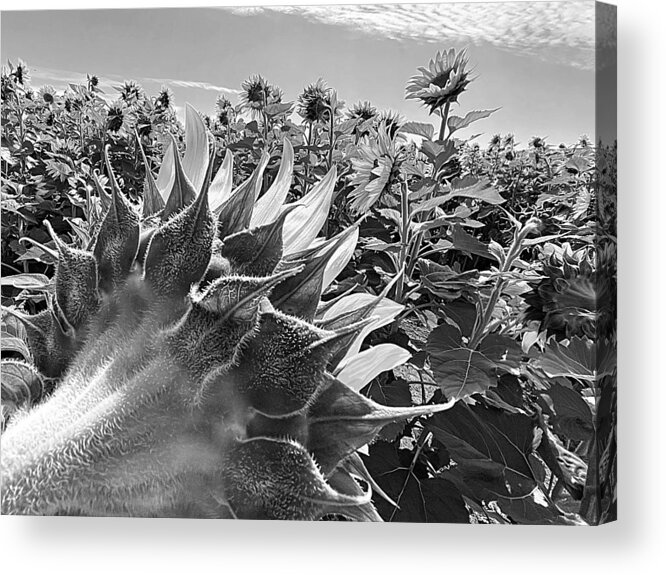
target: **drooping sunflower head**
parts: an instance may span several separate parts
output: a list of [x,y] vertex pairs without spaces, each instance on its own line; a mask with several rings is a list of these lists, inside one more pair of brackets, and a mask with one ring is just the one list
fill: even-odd
[[320,78],[315,83],[311,84],[305,88],[298,98],[297,113],[308,123],[315,123],[328,121],[330,118],[331,107],[335,107],[334,114],[338,112],[339,104],[335,102],[336,98],[333,90],[327,86],[326,82]]
[[127,117],[127,108],[123,101],[117,101],[111,104],[107,112],[106,128],[109,132],[118,133],[124,127]]
[[264,78],[261,75],[255,74],[243,82],[241,86],[242,90],[240,95],[241,105],[244,110],[250,113],[251,117],[257,117],[263,111],[266,106],[280,102],[282,98],[282,91],[277,87],[271,84]]
[[350,119],[356,119],[360,120],[365,121],[373,119],[377,116],[377,110],[370,102],[366,101],[362,101],[352,105],[348,112]]
[[232,169],[231,157],[220,178],[213,176],[204,122],[194,109],[186,108],[186,140],[200,152],[193,163],[184,164],[172,137],[164,184],[147,170],[142,212],[121,192],[106,152],[110,190],[98,190],[107,207],[89,247],[83,250],[66,243],[48,227],[58,254],[48,309],[34,315],[3,309],[24,323],[32,362],[7,366],[38,386],[44,374],[54,381],[53,393],[24,405],[25,413],[1,413],[8,423],[1,437],[2,514],[236,518],[316,520],[333,513],[357,520],[382,520],[371,502],[373,480],[356,450],[372,441],[386,424],[447,409],[452,403],[402,408],[379,405],[344,383],[368,333],[394,318],[404,307],[385,300],[387,294],[351,294],[321,306],[320,297],[353,255],[358,236],[356,225],[314,244],[333,200],[337,175],[335,166],[309,191],[318,203],[284,204],[293,172],[293,149],[286,139],[276,187],[259,196],[270,155],[265,151],[254,173],[235,190],[226,170]]
[[383,110],[377,117],[378,126],[383,126],[388,134],[391,140],[393,140],[400,128],[404,125],[405,121],[403,117],[398,113],[391,110]]
[[356,187],[349,195],[350,199],[349,208],[353,213],[363,213],[370,209],[380,198],[384,193],[390,190],[397,183],[401,164],[400,155],[394,138],[390,136],[387,126],[382,122],[378,128],[376,138],[370,138],[359,144],[357,156],[352,159],[353,174],[350,183]]
[[532,283],[532,290],[522,295],[528,306],[525,312],[526,321],[539,320],[540,330],[544,330],[560,339],[583,335],[594,338],[597,321],[597,307],[600,293],[596,281],[593,263],[590,259],[589,251],[585,249],[572,250],[570,245],[565,243],[562,248],[551,246],[543,261],[543,266],[540,272],[542,279]]
[[447,51],[439,52],[430,62],[428,67],[419,67],[420,74],[413,76],[409,81],[406,87],[406,98],[420,100],[424,106],[428,107],[431,113],[448,103],[457,102],[457,98],[464,92],[467,86],[472,80],[469,70],[467,70],[468,60],[464,50],[458,53],[452,48]]

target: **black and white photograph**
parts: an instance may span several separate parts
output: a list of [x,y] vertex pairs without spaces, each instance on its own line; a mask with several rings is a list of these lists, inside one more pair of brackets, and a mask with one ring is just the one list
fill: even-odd
[[616,6],[586,1],[250,6],[3,11],[1,17],[2,226],[1,515],[139,518],[475,524],[514,526],[598,526],[617,520],[617,75]]

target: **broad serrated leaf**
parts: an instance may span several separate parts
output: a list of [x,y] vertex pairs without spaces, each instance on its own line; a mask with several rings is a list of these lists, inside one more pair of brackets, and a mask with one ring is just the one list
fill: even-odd
[[600,374],[597,373],[597,352],[595,343],[587,338],[573,337],[567,346],[553,339],[548,344],[542,354],[535,358],[534,362],[548,377],[569,377],[589,382],[595,381]]
[[534,451],[535,421],[527,415],[507,413],[498,409],[484,407],[480,405],[470,406],[458,401],[453,408],[442,414],[436,414],[428,420],[426,427],[446,448],[468,486],[482,499],[491,500],[499,496],[525,497],[536,487],[536,482],[529,460],[529,455]]
[[489,110],[478,110],[467,113],[464,118],[453,116],[449,117],[447,123],[449,129],[449,133],[452,134],[456,131],[467,127],[477,120],[483,119],[488,117],[492,114],[500,109],[500,108]]
[[425,138],[428,140],[432,140],[435,130],[433,125],[427,123],[413,122],[408,122],[401,126],[399,132],[420,136]]
[[374,443],[370,448],[369,456],[364,459],[371,474],[391,499],[395,500],[397,507],[379,498],[373,499],[383,519],[390,522],[446,523],[469,523],[469,515],[460,491],[449,481],[439,478],[426,478],[417,476],[409,467],[409,463],[401,461],[397,450],[394,444],[382,441]]

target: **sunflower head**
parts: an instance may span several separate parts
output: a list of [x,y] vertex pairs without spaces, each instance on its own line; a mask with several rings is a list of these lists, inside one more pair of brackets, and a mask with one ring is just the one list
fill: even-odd
[[49,85],[45,85],[40,88],[38,94],[40,102],[41,101],[48,105],[54,104],[55,98],[55,90],[53,86]]
[[532,148],[536,150],[541,150],[545,148],[546,144],[545,139],[537,136],[535,136],[530,140],[529,145]]
[[137,104],[144,96],[143,88],[133,80],[126,80],[122,85],[116,88],[120,93],[120,97],[127,105],[131,106]]
[[444,52],[438,52],[435,58],[431,60],[428,67],[419,67],[420,73],[411,78],[406,87],[406,98],[420,100],[424,106],[428,107],[432,113],[448,103],[456,102],[459,97],[473,79],[467,69],[468,61],[464,50],[458,53],[453,48]]
[[376,108],[371,105],[369,101],[363,101],[355,104],[349,109],[348,113],[350,119],[356,119],[360,120],[365,121],[373,119],[377,116],[377,112]]
[[337,96],[333,90],[320,78],[315,83],[308,85],[298,97],[297,113],[308,123],[314,123],[328,121],[330,117],[330,110],[334,108],[333,113],[337,114],[342,104],[337,101]]
[[595,276],[594,266],[586,249],[572,250],[570,244],[566,243],[561,248],[549,246],[550,253],[545,254],[540,280],[531,284],[532,290],[522,295],[528,306],[525,312],[526,321],[536,320],[540,322],[540,330],[546,330],[548,335],[554,335],[559,339],[585,335],[594,339],[596,333],[598,301],[604,298],[599,298],[599,286]]
[[168,110],[172,108],[174,103],[174,96],[172,90],[166,86],[162,86],[159,93],[155,99],[155,106],[158,111],[161,112]]
[[398,113],[391,110],[384,110],[377,115],[378,124],[384,127],[389,136],[390,140],[394,138],[398,131],[405,123],[404,118]]
[[233,111],[233,107],[231,102],[225,95],[219,95],[216,101],[215,109],[216,113],[215,113],[217,121],[223,126],[227,126],[231,121]]
[[122,129],[126,118],[126,112],[125,105],[121,102],[114,102],[110,107],[107,114],[106,127],[109,132],[116,133]]
[[242,89],[240,97],[242,107],[253,116],[257,116],[267,105],[280,103],[282,99],[282,91],[278,88],[270,84],[260,75],[253,75],[243,82],[241,87]]
[[369,210],[380,198],[385,192],[390,190],[398,181],[401,161],[394,139],[390,136],[386,125],[381,123],[378,129],[376,138],[369,138],[358,146],[358,155],[352,159],[353,175],[350,183],[356,187],[350,194],[349,209],[355,213],[363,213]]
[[30,79],[29,69],[26,63],[19,59],[17,64],[12,73],[17,83],[23,85],[27,84]]
[[96,91],[98,88],[99,84],[99,80],[98,76],[94,75],[89,75],[88,73],[87,78],[87,82],[88,90],[92,91]]

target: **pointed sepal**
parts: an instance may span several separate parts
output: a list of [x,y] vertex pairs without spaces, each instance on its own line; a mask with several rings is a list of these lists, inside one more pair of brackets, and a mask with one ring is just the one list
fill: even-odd
[[184,209],[159,227],[150,240],[144,264],[144,278],[157,296],[178,298],[183,297],[188,293],[192,284],[201,280],[209,264],[216,230],[214,220],[208,206],[207,193],[203,193]]
[[364,445],[372,441],[385,425],[419,416],[428,415],[449,409],[454,405],[454,401],[444,404],[436,404],[402,408],[389,407],[378,404],[350,389],[332,376],[328,376],[327,386],[321,391],[308,410],[308,419],[310,424],[308,441],[306,446],[316,459],[325,475],[337,467],[339,463]]
[[112,200],[96,236],[92,250],[98,265],[99,283],[100,289],[108,292],[125,281],[134,262],[138,247],[140,226],[138,214],[123,196],[119,188],[109,160],[107,147],[105,151],[105,158],[112,189]]
[[228,260],[234,273],[246,275],[259,276],[269,275],[275,270],[282,257],[283,251],[282,232],[285,219],[295,207],[285,210],[274,221],[269,224],[236,233],[226,237],[221,246],[219,254]]
[[305,449],[295,441],[269,438],[256,438],[235,443],[229,450],[223,472],[224,491],[230,506],[238,519],[317,520],[325,514],[363,505],[369,502],[371,494],[349,495],[337,492],[327,483],[315,462]]
[[219,233],[221,240],[230,235],[241,231],[249,227],[254,206],[261,189],[263,174],[269,160],[269,156],[264,150],[257,166],[250,177],[242,183],[220,207],[217,215],[219,224]]
[[100,301],[98,286],[97,262],[91,253],[71,247],[60,239],[55,233],[50,223],[45,220],[45,225],[55,244],[58,254],[58,261],[55,274],[55,298],[68,323],[75,329],[81,327],[88,318],[97,311]]
[[170,134],[171,140],[171,147],[174,163],[174,176],[172,185],[168,195],[162,215],[162,220],[166,221],[173,215],[178,213],[193,202],[197,196],[196,189],[185,173],[182,162],[177,150],[177,146],[172,134]]

